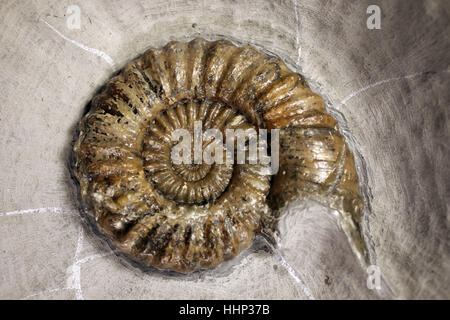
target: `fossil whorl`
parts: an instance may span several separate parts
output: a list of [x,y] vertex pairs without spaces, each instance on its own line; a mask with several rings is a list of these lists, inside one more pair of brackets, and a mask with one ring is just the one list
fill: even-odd
[[[337,123],[326,111],[323,99],[311,91],[302,76],[289,70],[281,60],[261,52],[250,46],[238,47],[227,41],[210,42],[199,38],[188,43],[171,42],[161,49],[149,49],[142,56],[126,65],[119,75],[111,79],[103,91],[92,99],[90,111],[83,117],[79,127],[79,136],[74,145],[73,173],[79,182],[83,206],[95,219],[98,228],[110,238],[118,249],[140,262],[159,268],[187,272],[214,267],[224,260],[232,258],[251,244],[256,233],[274,227],[277,214],[288,202],[303,197],[313,198],[337,210],[340,214],[341,226],[349,238],[355,253],[362,257],[366,254],[360,234],[361,211],[363,207],[353,157],[338,129]],[[218,164],[176,165],[171,162],[170,154],[174,143],[171,139],[172,131],[179,128],[191,130],[195,120],[202,121],[204,129],[215,128],[220,130],[253,128],[280,129],[279,172],[273,177],[267,175],[267,167],[259,164]]]

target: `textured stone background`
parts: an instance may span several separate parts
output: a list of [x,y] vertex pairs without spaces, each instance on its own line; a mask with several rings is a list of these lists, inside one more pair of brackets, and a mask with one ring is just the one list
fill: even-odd
[[[450,5],[448,1],[365,0],[361,1],[175,1],[159,0],[137,1],[3,1],[0,5],[0,91],[2,100],[0,109],[0,298],[80,299],[99,298],[103,299],[246,298],[291,299],[326,298],[450,298],[449,197],[449,119]],[[115,71],[150,46],[161,46],[169,40],[189,40],[196,36],[212,39],[225,38],[262,47],[278,55],[309,78],[312,86],[328,100],[330,109],[339,117],[354,150],[359,151],[358,164],[371,209],[365,216],[365,236],[372,244],[371,255],[381,270],[384,281],[381,293],[366,288],[366,273],[357,264],[342,234],[326,209],[312,204],[294,206],[286,217],[281,249],[273,254],[260,242],[232,262],[216,270],[185,276],[136,269],[112,253],[110,248],[82,223],[76,208],[67,168],[69,147],[74,128],[90,98]],[[367,30],[368,4],[378,4],[382,11],[381,30]],[[81,10],[81,30],[72,30],[66,26],[68,5],[78,5]]]

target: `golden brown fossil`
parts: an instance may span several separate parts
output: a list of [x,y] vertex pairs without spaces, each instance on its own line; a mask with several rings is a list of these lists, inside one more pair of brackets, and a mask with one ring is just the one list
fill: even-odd
[[[90,110],[83,118],[79,126],[79,136],[74,145],[73,173],[79,182],[83,208],[93,216],[100,231],[107,235],[118,249],[141,263],[158,268],[186,272],[215,267],[224,260],[232,258],[252,243],[255,234],[275,228],[279,212],[291,201],[302,198],[311,198],[338,211],[340,224],[359,258],[365,260],[366,250],[361,235],[360,223],[363,206],[352,152],[348,148],[335,120],[326,112],[324,100],[310,90],[304,77],[291,71],[279,58],[263,53],[250,46],[238,47],[227,41],[210,42],[199,38],[187,43],[171,42],[161,49],[149,49],[142,56],[126,65],[119,75],[110,80],[104,90],[92,99]],[[261,128],[280,129],[279,172],[273,177],[267,175],[264,164],[218,164],[176,165],[171,162],[170,153],[174,143],[171,139],[171,132],[181,127],[192,131],[193,121],[201,120],[205,128],[232,129]]]

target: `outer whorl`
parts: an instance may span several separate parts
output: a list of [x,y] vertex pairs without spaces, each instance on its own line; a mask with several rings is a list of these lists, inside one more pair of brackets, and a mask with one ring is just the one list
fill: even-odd
[[[355,253],[364,259],[365,247],[360,235],[361,212],[363,207],[353,157],[338,129],[336,122],[326,111],[323,99],[311,91],[302,76],[289,70],[280,59],[260,52],[251,46],[238,47],[227,41],[209,42],[203,39],[196,39],[188,43],[171,42],[161,49],[150,49],[136,60],[127,64],[119,75],[110,80],[104,90],[93,98],[89,112],[83,118],[79,127],[79,136],[74,146],[74,174],[79,182],[82,201],[86,211],[93,216],[99,229],[110,238],[117,248],[139,262],[159,268],[185,272],[214,267],[224,260],[232,258],[251,244],[256,233],[267,227],[277,214],[288,202],[299,198],[310,197],[339,211],[341,225],[349,238]],[[280,129],[279,172],[273,177],[266,175],[267,167],[257,164],[218,164],[176,165],[171,162],[170,154],[174,143],[171,139],[172,130],[181,128],[192,130],[193,121],[202,121],[204,129],[215,128],[221,130],[255,128]]]

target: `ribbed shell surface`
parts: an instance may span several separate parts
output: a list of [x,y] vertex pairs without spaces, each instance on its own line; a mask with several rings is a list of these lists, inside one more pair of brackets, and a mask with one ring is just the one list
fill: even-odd
[[[161,49],[149,49],[142,56],[126,65],[119,75],[110,80],[104,90],[92,99],[91,107],[80,123],[78,138],[74,145],[74,174],[79,183],[83,206],[94,218],[99,229],[110,238],[117,248],[139,262],[161,269],[169,269],[184,273],[217,266],[222,261],[232,258],[251,244],[256,233],[269,226],[274,228],[277,215],[286,204],[299,198],[312,198],[337,210],[342,228],[347,235],[355,253],[364,261],[366,252],[360,233],[360,223],[363,206],[353,156],[339,131],[336,121],[326,112],[324,100],[310,90],[304,78],[291,70],[278,58],[265,54],[250,46],[239,47],[227,41],[210,42],[199,38],[186,43],[171,42]],[[193,167],[171,163],[170,154],[173,143],[170,138],[172,131],[179,128],[192,130],[193,121],[202,121],[204,128],[229,129],[280,129],[279,172],[274,176],[267,175],[267,166],[256,164],[201,164]]]

